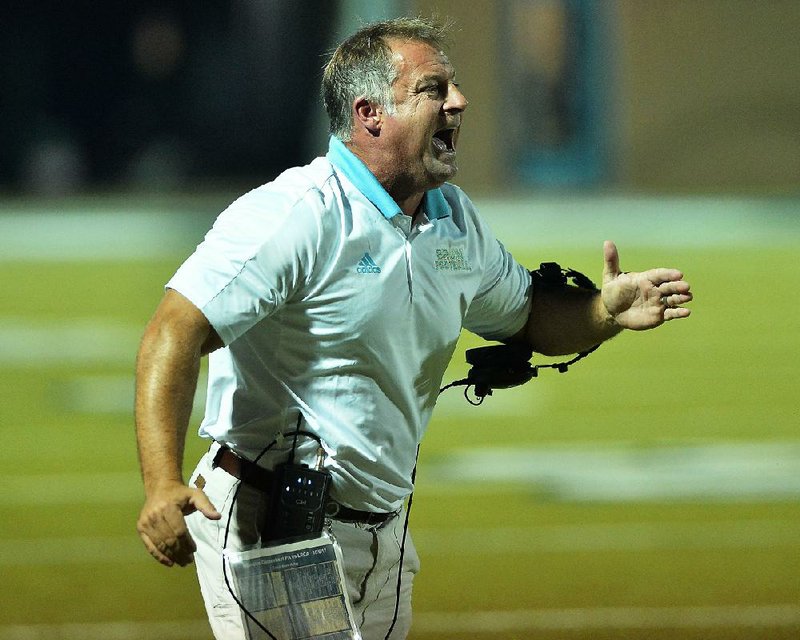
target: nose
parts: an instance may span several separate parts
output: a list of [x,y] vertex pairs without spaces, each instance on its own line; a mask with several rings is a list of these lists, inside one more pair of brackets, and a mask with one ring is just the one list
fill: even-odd
[[457,84],[451,81],[448,86],[447,98],[444,105],[444,111],[450,111],[461,112],[465,110],[469,103]]

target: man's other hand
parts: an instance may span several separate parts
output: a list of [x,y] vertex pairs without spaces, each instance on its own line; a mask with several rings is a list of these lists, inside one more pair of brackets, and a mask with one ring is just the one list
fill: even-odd
[[196,546],[186,526],[185,516],[199,510],[208,519],[219,520],[221,516],[204,492],[199,489],[189,487],[181,483],[173,483],[162,487],[148,495],[137,522],[137,530],[148,552],[163,565],[172,567],[176,563],[180,566],[186,566],[192,562]]

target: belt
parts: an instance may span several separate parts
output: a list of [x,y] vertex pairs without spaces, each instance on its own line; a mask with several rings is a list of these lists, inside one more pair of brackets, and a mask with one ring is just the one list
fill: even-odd
[[[223,444],[216,454],[212,466],[220,468],[227,472],[228,474],[261,491],[267,493],[271,491],[274,480],[273,472],[239,456]],[[381,524],[398,514],[394,512],[376,512],[362,511],[350,508],[331,500],[326,506],[326,511],[332,519],[345,522],[351,522],[368,525],[376,525]]]

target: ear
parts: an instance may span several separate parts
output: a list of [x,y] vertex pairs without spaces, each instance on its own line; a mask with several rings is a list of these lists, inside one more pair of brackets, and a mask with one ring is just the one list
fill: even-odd
[[379,135],[383,122],[384,113],[382,107],[372,103],[362,96],[357,98],[353,103],[354,117],[354,123],[361,126],[373,136]]

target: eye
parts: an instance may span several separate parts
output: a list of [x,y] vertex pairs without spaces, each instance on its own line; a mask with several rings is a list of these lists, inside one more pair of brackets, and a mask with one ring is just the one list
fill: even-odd
[[448,81],[432,78],[426,80],[418,86],[418,93],[426,96],[432,99],[442,99],[447,94],[448,88]]

